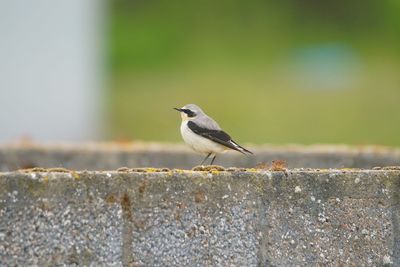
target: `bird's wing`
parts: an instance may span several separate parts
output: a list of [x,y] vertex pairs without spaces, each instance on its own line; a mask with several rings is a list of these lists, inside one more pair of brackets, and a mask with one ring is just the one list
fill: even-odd
[[246,149],[242,147],[231,139],[231,138],[227,133],[222,130],[218,130],[208,129],[200,126],[194,122],[190,120],[187,124],[190,130],[199,135],[222,145],[237,151],[241,153],[245,154],[245,152],[252,154],[254,154],[253,153]]
[[205,114],[199,114],[199,115],[193,122],[200,127],[203,128],[210,130],[217,130],[222,131],[221,127],[218,124],[215,120]]

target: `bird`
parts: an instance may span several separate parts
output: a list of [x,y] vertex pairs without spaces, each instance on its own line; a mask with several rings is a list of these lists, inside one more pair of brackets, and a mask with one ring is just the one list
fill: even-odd
[[232,139],[229,134],[222,130],[216,121],[204,113],[201,108],[194,104],[188,104],[180,108],[173,108],[180,112],[182,120],[180,129],[183,140],[195,151],[206,156],[200,164],[201,166],[212,155],[211,166],[214,162],[217,154],[222,153],[228,150],[234,150],[244,154],[253,154],[252,152],[241,146]]

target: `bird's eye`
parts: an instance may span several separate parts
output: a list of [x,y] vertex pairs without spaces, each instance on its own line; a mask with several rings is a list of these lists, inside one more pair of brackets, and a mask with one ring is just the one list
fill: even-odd
[[182,111],[186,114],[187,114],[188,117],[195,117],[196,115],[196,113],[188,109],[182,109]]

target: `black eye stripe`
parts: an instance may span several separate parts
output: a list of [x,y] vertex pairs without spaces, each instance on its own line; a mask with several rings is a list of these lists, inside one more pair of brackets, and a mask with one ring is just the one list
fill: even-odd
[[197,114],[196,113],[188,109],[181,109],[181,111],[182,111],[186,114],[187,114],[188,117],[193,117]]

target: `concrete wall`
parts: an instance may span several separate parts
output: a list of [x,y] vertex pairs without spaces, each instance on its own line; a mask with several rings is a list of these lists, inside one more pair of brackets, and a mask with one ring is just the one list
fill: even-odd
[[12,172],[0,174],[0,257],[2,266],[53,266],[59,264],[74,266],[276,266],[400,266],[400,170],[393,169],[375,170],[291,170],[274,172],[254,169],[221,171],[213,169],[206,171],[197,171],[138,169],[126,172],[56,172],[61,170],[34,172]]
[[[193,152],[183,145],[176,145],[145,143],[116,144],[112,143],[97,143],[93,144],[65,145],[49,145],[45,146],[32,144],[16,145],[0,145],[0,171],[10,171],[23,168],[38,167],[62,167],[77,170],[111,170],[123,167],[148,167],[191,168],[197,165],[202,161],[203,157]],[[248,147],[256,154],[252,156],[245,156],[236,152],[229,152],[217,157],[215,164],[227,167],[231,166],[240,167],[253,167],[260,163],[266,162],[270,165],[273,160],[283,160],[287,162],[289,168],[361,168],[370,169],[377,166],[385,166],[400,165],[400,149],[393,149],[381,147],[371,147],[321,146],[276,146]]]

